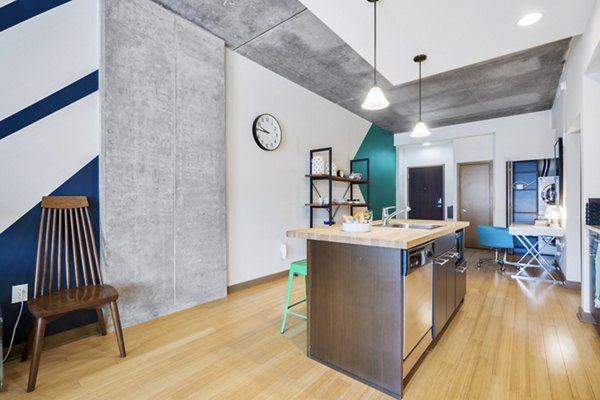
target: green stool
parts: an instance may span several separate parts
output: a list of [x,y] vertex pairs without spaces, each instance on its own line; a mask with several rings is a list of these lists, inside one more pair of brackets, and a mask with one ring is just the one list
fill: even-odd
[[[286,322],[288,314],[291,314],[304,319],[307,319],[307,316],[295,312],[290,310],[293,307],[307,301],[308,294],[307,293],[308,288],[307,275],[307,259],[291,262],[290,268],[288,282],[285,305],[283,320],[280,332],[282,335],[285,331]],[[293,286],[293,282],[294,274],[296,274],[299,276],[303,276],[305,280],[305,285],[306,297],[302,300],[290,305],[290,299]]]

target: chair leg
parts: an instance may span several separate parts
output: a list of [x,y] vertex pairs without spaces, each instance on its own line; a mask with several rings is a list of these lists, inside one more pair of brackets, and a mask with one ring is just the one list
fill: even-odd
[[305,298],[308,304],[308,276],[306,276],[304,277],[305,283]]
[[35,333],[33,336],[32,347],[33,347],[31,364],[28,383],[27,392],[31,392],[35,389],[37,377],[45,333],[46,321],[44,318],[37,318],[34,327]]
[[293,286],[293,273],[290,271],[288,282],[284,311],[283,319],[280,331],[283,334],[285,331],[286,322],[287,318],[289,305]]
[[121,357],[126,357],[126,353],[124,341],[118,308],[116,301],[112,301],[110,304],[111,312],[116,335],[120,354]]
[[98,308],[96,309],[99,325],[101,333],[101,336],[103,336],[107,335],[107,330],[104,316],[102,308]]
[[500,249],[494,249],[494,258],[490,259],[480,259],[479,258],[477,266],[479,270],[483,264],[483,263],[488,262],[492,262],[492,260],[495,264],[500,266],[500,270],[505,273],[506,266],[505,268],[505,264],[509,263],[507,261],[507,253],[506,249],[503,249],[503,254],[504,254],[502,258],[498,257],[500,256]]
[[480,258],[478,261],[477,266],[478,270],[479,268],[480,270],[484,263],[491,262],[496,262],[496,259],[494,258]]
[[24,346],[21,358],[21,362],[23,362],[27,360],[30,352],[31,350],[32,343],[35,330],[35,324],[34,324],[29,331],[27,339]]

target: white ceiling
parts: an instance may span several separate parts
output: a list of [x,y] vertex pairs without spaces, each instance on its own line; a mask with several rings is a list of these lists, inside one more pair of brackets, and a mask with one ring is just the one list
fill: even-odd
[[[596,0],[381,0],[377,3],[378,33],[378,71],[395,86],[418,79],[418,68],[412,60],[416,54],[425,53],[429,58],[423,65],[423,77],[437,74],[583,33],[589,14]],[[372,64],[373,58],[373,5],[366,0],[300,0],[304,5],[366,60]],[[543,13],[544,17],[537,24],[523,28],[517,27],[517,21],[523,16],[534,11]]]

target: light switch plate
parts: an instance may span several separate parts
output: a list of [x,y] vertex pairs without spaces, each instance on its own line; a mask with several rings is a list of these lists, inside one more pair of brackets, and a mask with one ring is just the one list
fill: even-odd
[[23,284],[19,285],[16,285],[12,287],[12,304],[27,301],[28,295],[28,284]]
[[288,250],[287,249],[287,245],[285,244],[281,244],[280,247],[280,255],[282,260],[285,260],[287,258],[287,254]]

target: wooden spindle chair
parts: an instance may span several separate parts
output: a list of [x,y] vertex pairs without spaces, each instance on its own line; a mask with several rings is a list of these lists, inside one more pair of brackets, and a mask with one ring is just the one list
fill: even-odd
[[42,209],[37,254],[33,297],[26,303],[35,320],[23,352],[21,360],[26,361],[31,349],[32,357],[27,392],[35,390],[36,381],[44,339],[46,324],[70,312],[87,309],[96,309],[102,336],[106,334],[106,327],[102,308],[106,305],[110,306],[119,349],[121,357],[125,357],[126,353],[117,304],[118,292],[114,287],[104,284],[89,210],[89,203],[87,197],[69,197],[51,196],[43,197],[41,205]]

